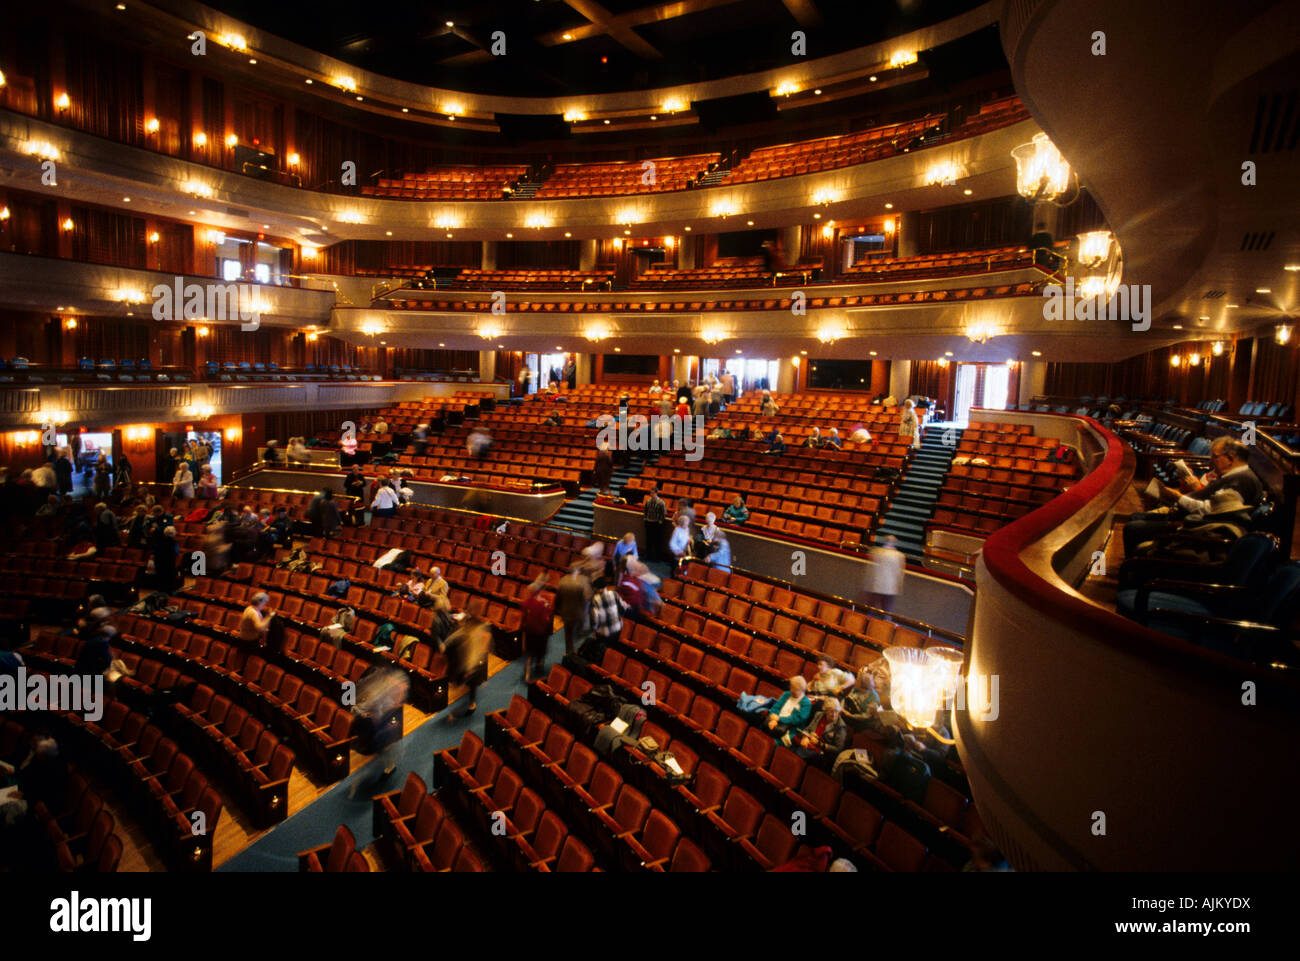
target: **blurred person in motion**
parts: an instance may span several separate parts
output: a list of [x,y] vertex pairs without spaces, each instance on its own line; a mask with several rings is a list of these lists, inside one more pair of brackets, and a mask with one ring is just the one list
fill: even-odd
[[549,641],[554,629],[554,605],[552,600],[544,591],[547,578],[542,573],[525,590],[525,598],[522,605],[525,662],[523,678],[525,685],[542,676]]
[[444,719],[449,723],[473,713],[477,709],[476,694],[478,687],[487,680],[488,658],[491,641],[491,630],[487,622],[473,615],[466,615],[459,628],[448,637],[443,646],[443,653],[447,656],[449,681],[453,684],[466,686],[467,690],[465,697],[468,703],[466,708],[460,713],[450,709]]
[[403,756],[403,706],[406,702],[409,689],[409,676],[399,668],[376,665],[367,670],[357,682],[355,711],[361,730],[368,733],[369,744],[378,754],[378,762],[374,766],[381,770],[374,780],[360,778],[349,794],[349,800],[370,796],[371,787],[394,773]]
[[896,599],[902,592],[905,578],[906,556],[896,548],[897,540],[893,535],[888,535],[873,548],[868,563],[864,586],[868,603],[872,606],[888,612],[893,612]]

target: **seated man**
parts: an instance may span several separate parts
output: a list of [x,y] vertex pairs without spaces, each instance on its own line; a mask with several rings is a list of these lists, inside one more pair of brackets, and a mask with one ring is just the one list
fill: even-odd
[[782,434],[778,430],[771,441],[769,447],[764,453],[769,455],[774,454],[778,455],[786,453],[786,445]]
[[1135,555],[1138,545],[1154,539],[1190,514],[1208,514],[1211,509],[1211,498],[1218,490],[1235,489],[1248,507],[1257,507],[1263,497],[1263,485],[1248,465],[1249,448],[1238,440],[1224,436],[1215,440],[1211,446],[1211,459],[1217,478],[1194,494],[1183,494],[1161,484],[1162,500],[1170,500],[1174,505],[1168,510],[1133,514],[1123,528],[1125,555],[1131,557]]
[[563,421],[558,410],[553,410],[548,417],[547,417],[541,422],[541,426],[562,426]]

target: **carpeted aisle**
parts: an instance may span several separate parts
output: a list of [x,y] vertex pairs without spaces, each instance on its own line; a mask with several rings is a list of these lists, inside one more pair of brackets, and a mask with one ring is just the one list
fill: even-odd
[[[525,695],[522,659],[506,663],[477,691],[477,711],[468,717],[448,724],[444,719],[447,709],[416,727],[400,741],[402,751],[393,774],[383,779],[379,757],[371,757],[362,767],[331,787],[327,792],[216,869],[220,871],[245,872],[296,872],[298,853],[331,842],[339,824],[345,824],[353,831],[359,849],[374,841],[371,796],[401,787],[409,771],[415,771],[432,788],[433,753],[457,745],[467,726],[483,735],[483,714],[507,707],[513,694]],[[548,648],[547,669],[564,655],[563,630],[555,632]],[[462,708],[463,698],[449,706],[448,710]],[[356,800],[348,797],[356,786]]]

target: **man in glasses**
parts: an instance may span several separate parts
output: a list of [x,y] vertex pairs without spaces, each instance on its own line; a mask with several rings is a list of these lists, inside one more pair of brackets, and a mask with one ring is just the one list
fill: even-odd
[[1133,514],[1124,527],[1123,536],[1126,556],[1133,557],[1138,545],[1155,538],[1190,514],[1204,514],[1210,511],[1212,495],[1221,490],[1237,490],[1246,506],[1255,507],[1261,502],[1264,489],[1262,483],[1248,465],[1249,448],[1238,440],[1224,436],[1215,440],[1211,447],[1210,457],[1215,479],[1192,493],[1185,493],[1161,484],[1162,501],[1171,505],[1168,511]]

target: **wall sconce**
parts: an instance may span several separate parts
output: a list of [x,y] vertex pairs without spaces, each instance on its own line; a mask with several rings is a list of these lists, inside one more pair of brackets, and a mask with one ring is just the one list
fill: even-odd
[[206,184],[195,180],[191,180],[184,183],[181,188],[182,192],[195,197],[210,198],[213,196],[213,188]]
[[1187,361],[1188,365],[1194,367],[1200,365],[1201,359],[1201,355],[1197,352],[1193,352],[1188,355]]
[[39,433],[35,431],[19,431],[11,434],[15,444],[20,447],[34,446],[39,441]]
[[918,54],[913,51],[897,51],[891,56],[889,64],[890,68],[897,68],[916,63],[918,59]]
[[202,148],[206,146],[208,139],[206,133],[202,131],[198,131],[193,136],[193,143],[195,147]]
[[295,152],[288,154],[286,159],[289,166],[297,166],[300,162],[300,155]]
[[661,105],[662,112],[669,113],[673,113],[681,111],[685,109],[685,105],[680,98],[670,97]]
[[383,329],[380,325],[372,321],[368,321],[362,324],[361,331],[362,333],[372,337],[380,333],[382,333]]
[[713,345],[727,339],[727,332],[720,327],[714,325],[703,329],[700,336],[708,344]]
[[491,323],[484,323],[477,328],[477,335],[486,340],[493,340],[503,335],[503,331],[501,327]]
[[588,119],[587,113],[578,109],[570,109],[563,114],[563,120],[568,123],[573,123],[585,121]]
[[159,132],[160,128],[160,121],[156,118],[150,118],[146,121],[145,128],[146,132],[150,134],[155,134]]
[[239,141],[237,135],[231,133],[226,136],[225,140],[225,144],[227,147],[232,149],[237,146]]
[[75,330],[77,326],[77,319],[70,317],[65,319],[63,325],[66,330]]
[[224,434],[225,440],[232,443],[237,442],[241,439],[242,431],[240,427],[229,427],[225,429]]
[[61,111],[67,111],[70,107],[70,96],[65,92],[60,94],[56,97],[54,102],[56,107]]
[[203,338],[209,336],[210,331],[207,326],[200,326],[196,329],[196,333],[198,337]]
[[816,336],[818,340],[824,344],[832,344],[847,335],[847,330],[842,323],[833,322],[824,324],[816,330]]
[[354,78],[343,76],[336,76],[330,81],[333,85],[348,92],[355,93],[357,86]]
[[670,250],[674,249],[675,245],[675,237],[671,236],[664,237],[664,245],[665,249]]
[[792,366],[797,370],[801,365],[802,358],[798,356],[791,357]]
[[3,206],[0,210],[0,222],[8,221],[11,215],[8,206]]
[[943,161],[930,167],[926,175],[926,184],[932,186],[936,185],[949,186],[954,185],[959,177],[959,171],[956,164],[951,161]]
[[1170,365],[1175,368],[1179,367],[1181,363],[1181,357],[1177,354],[1173,354],[1170,358]]
[[214,229],[207,231],[206,236],[207,242],[215,246],[217,246],[225,242],[225,233]]
[[245,38],[239,34],[222,34],[217,38],[217,42],[233,50],[240,52],[246,52],[247,46]]
[[584,336],[588,341],[599,342],[607,338],[611,335],[611,331],[607,324],[598,322],[588,325],[584,332]]
[[1224,352],[1224,344],[1220,341],[1213,342],[1211,353],[1212,352],[1213,356],[1222,356]]
[[75,226],[74,221],[70,217],[64,219],[61,224],[62,231],[68,232],[72,231]]
[[1284,345],[1288,344],[1294,331],[1290,325],[1283,324],[1277,326],[1275,333],[1275,340],[1278,345]]
[[149,243],[154,244],[158,243],[160,239],[160,234],[155,231],[149,234],[148,239]]
[[29,141],[24,143],[22,148],[25,153],[29,155],[35,156],[43,160],[50,160],[57,161],[61,159],[61,152],[55,147],[47,141]]
[[353,211],[344,211],[338,215],[338,219],[341,223],[354,224],[362,224],[363,218],[359,212]]
[[828,240],[834,238],[834,229],[833,222],[829,222],[822,226],[821,232],[823,237]]
[[318,339],[318,332],[314,330],[308,330],[305,335],[305,340],[310,343],[315,343]]

